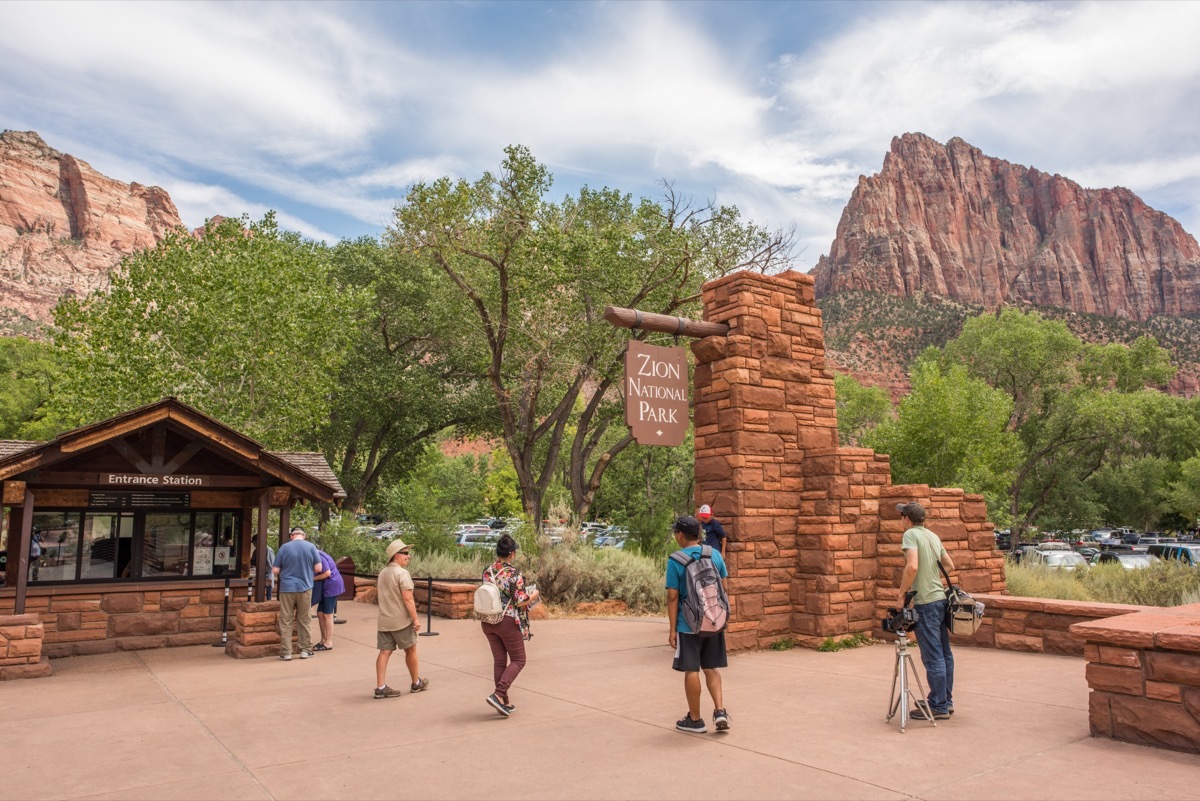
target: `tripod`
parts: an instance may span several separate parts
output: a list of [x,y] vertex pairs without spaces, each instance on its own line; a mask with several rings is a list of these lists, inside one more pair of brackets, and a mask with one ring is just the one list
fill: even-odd
[[[932,711],[925,696],[925,692],[911,655],[908,650],[907,632],[896,633],[896,657],[888,713],[885,722],[890,722],[899,711],[901,733],[905,732],[909,719],[909,700],[924,713],[931,724],[936,726]],[[916,683],[917,692],[914,693],[909,684],[909,674]]]

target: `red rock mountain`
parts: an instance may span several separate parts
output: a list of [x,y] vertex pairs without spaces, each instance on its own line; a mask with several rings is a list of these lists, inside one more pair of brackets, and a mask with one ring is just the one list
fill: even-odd
[[164,189],[120,182],[101,175],[83,161],[50,148],[35,132],[4,131],[0,136],[0,332],[29,331],[51,320],[51,313],[60,296],[69,290],[83,295],[107,284],[108,273],[125,255],[158,243],[170,229],[182,225],[177,209]]
[[1200,316],[1200,246],[1172,217],[1150,208],[1127,188],[1085,189],[1069,179],[990,157],[957,137],[943,145],[920,133],[895,137],[879,174],[861,178],[841,218],[829,255],[822,257],[813,271],[818,298],[851,289],[911,296],[922,292],[989,307],[1019,302],[1144,321],[1155,315]]

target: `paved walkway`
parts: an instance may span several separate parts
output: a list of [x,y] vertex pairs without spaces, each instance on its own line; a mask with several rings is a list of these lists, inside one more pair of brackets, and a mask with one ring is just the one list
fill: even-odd
[[[1,799],[572,799],[1200,799],[1200,757],[1090,738],[1082,659],[958,648],[955,718],[934,727],[913,721],[905,735],[884,721],[895,654],[888,644],[829,654],[803,650],[736,655],[725,673],[726,702],[734,724],[727,734],[685,735],[672,728],[685,709],[681,677],[670,670],[665,621],[648,618],[537,621],[528,664],[510,695],[518,709],[510,719],[499,718],[483,701],[491,689],[490,653],[475,622],[433,620],[439,636],[420,638],[422,673],[432,681],[428,693],[378,701],[372,699],[375,607],[344,602],[334,650],[306,661],[233,660],[206,646],[61,659],[49,679],[0,683],[0,717],[8,736],[0,779]],[[408,687],[402,659],[392,658],[393,685]]]

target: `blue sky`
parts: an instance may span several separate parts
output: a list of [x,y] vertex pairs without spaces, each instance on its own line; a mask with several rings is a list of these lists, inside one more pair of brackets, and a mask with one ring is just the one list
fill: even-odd
[[1200,223],[1200,3],[876,3],[674,2],[121,3],[13,2],[0,3],[0,128],[38,131],[51,146],[79,157],[113,178],[166,187],[191,228],[213,214],[258,216],[275,208],[283,225],[321,239],[380,234],[410,183],[448,175],[473,179],[499,164],[506,144],[525,144],[554,174],[553,199],[589,184],[655,197],[664,178],[685,196],[736,205],[756,223],[796,231],[799,269],[809,269],[828,247],[858,177],[878,172],[893,135],[919,130],[942,142],[957,135],[993,156],[1067,176],[1088,187],[1126,186],[1197,234]]

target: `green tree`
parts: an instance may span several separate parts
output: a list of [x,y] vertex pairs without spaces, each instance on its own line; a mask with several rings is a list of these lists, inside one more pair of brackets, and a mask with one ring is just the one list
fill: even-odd
[[0,337],[0,426],[0,439],[48,438],[54,432],[47,432],[40,421],[45,411],[44,407],[53,391],[60,373],[50,344],[19,337]]
[[857,446],[865,434],[887,420],[893,413],[892,404],[887,392],[880,388],[865,386],[849,375],[837,374],[835,379],[836,402],[838,419],[839,441],[842,445]]
[[1190,525],[1195,525],[1195,521],[1200,520],[1200,457],[1193,457],[1181,463],[1179,479],[1168,485],[1167,498],[1173,509],[1185,518]]
[[970,376],[963,365],[952,364],[942,368],[934,353],[927,353],[916,363],[911,378],[913,391],[900,402],[896,418],[882,423],[863,438],[866,445],[891,456],[893,480],[899,483],[923,483],[932,485],[961,487],[968,492],[984,493],[993,506],[993,518],[1002,517],[1004,507],[995,501],[1003,497],[1021,457],[1021,445],[1016,435],[1007,429],[1014,403],[1007,395]]
[[356,320],[362,313],[364,297],[361,291],[335,282],[327,247],[278,228],[271,213],[259,222],[228,219],[210,222],[199,238],[177,229],[156,247],[127,257],[112,277],[110,292],[62,300],[56,310],[55,347],[62,364],[62,379],[50,404],[50,418],[63,427],[82,424],[172,395],[272,448],[313,447],[316,432],[329,419],[330,401],[350,344],[356,340]]
[[940,356],[944,367],[955,363],[966,367],[970,376],[1004,392],[1012,401],[1012,411],[1006,430],[1020,438],[1022,455],[1007,491],[1008,513],[1019,534],[1044,512],[1057,506],[1064,493],[1077,491],[1110,459],[1144,446],[1138,435],[1147,431],[1148,409],[1158,402],[1159,393],[1141,389],[1147,384],[1160,384],[1174,375],[1167,356],[1150,337],[1129,348],[1118,345],[1085,345],[1060,322],[1044,320],[1039,314],[1006,309],[998,315],[977,317],[967,321],[960,336],[945,347]]
[[343,362],[333,394],[328,422],[321,428],[320,441],[347,492],[346,508],[359,510],[376,486],[402,479],[434,437],[451,426],[467,432],[482,427],[492,413],[489,393],[466,349],[459,347],[461,316],[453,312],[435,265],[370,238],[339,242],[329,253],[333,272],[339,285],[358,287],[366,296],[355,330],[357,338]]
[[444,178],[411,186],[389,234],[392,246],[435,264],[456,292],[463,351],[472,355],[493,396],[501,436],[515,470],[527,519],[539,528],[570,428],[565,481],[577,516],[587,516],[608,463],[632,441],[626,433],[609,438],[610,427],[621,420],[618,398],[622,351],[627,335],[608,326],[601,317],[607,304],[670,314],[694,310],[701,282],[741,268],[774,268],[788,262],[789,239],[742,222],[736,208],[692,205],[669,190],[665,202],[637,201],[612,189],[584,190],[557,203],[545,200],[552,176],[524,147],[509,147],[499,173],[486,173],[475,183]]

